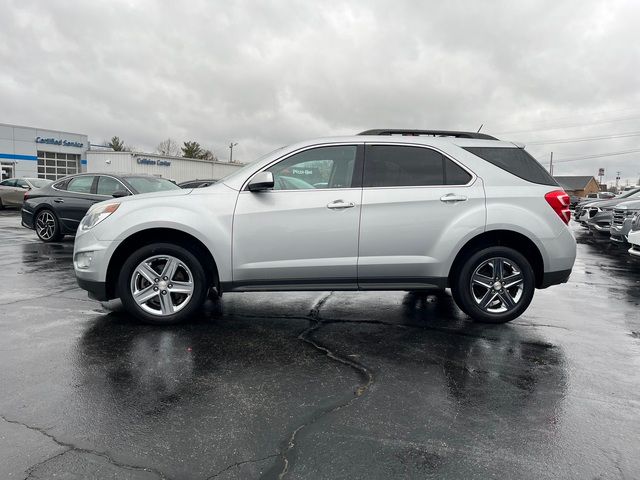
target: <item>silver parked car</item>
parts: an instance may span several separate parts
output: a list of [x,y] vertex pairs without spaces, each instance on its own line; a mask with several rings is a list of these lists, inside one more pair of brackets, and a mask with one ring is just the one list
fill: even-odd
[[569,224],[569,197],[539,163],[519,146],[480,133],[376,129],[359,135],[307,141],[279,149],[209,187],[119,198],[93,205],[82,221],[75,240],[74,265],[79,285],[100,301],[120,297],[127,310],[144,321],[164,324],[180,321],[197,311],[209,292],[284,290],[415,290],[450,287],[455,301],[472,319],[495,323],[510,321],[524,312],[537,289],[568,281],[577,250]]
[[25,193],[30,190],[44,187],[52,183],[52,181],[38,178],[12,178],[0,182],[0,210],[7,206],[16,207],[20,207],[23,203]]
[[634,200],[630,201],[626,201],[616,205],[613,211],[610,232],[610,240],[616,243],[623,244],[627,243],[627,236],[630,232],[632,227],[632,223],[634,219],[640,212],[640,200]]
[[640,199],[640,188],[626,192],[619,196],[609,200],[604,200],[590,205],[585,208],[586,213],[582,215],[581,219],[586,217],[585,224],[593,234],[609,236],[612,223],[614,209],[619,205],[630,200],[635,200]]

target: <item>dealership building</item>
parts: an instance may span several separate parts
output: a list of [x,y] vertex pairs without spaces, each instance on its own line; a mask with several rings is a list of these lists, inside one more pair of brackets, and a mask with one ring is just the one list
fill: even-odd
[[110,173],[145,173],[179,182],[196,179],[219,179],[240,168],[243,164],[167,156],[137,152],[117,152],[99,147],[92,150],[87,135],[83,134],[5,124],[0,124],[0,180],[15,177],[30,177],[56,180],[65,176],[81,172]]
[[88,136],[82,134],[4,124],[0,124],[0,165],[2,178],[21,177],[30,177],[45,178],[54,180],[70,174],[78,173],[86,163],[86,153],[89,147]]

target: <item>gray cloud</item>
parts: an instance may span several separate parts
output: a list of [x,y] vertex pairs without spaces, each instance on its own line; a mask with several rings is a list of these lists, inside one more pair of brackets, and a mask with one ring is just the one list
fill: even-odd
[[[141,149],[151,149],[166,137],[198,140],[226,159],[229,140],[237,141],[236,158],[247,161],[273,148],[308,137],[347,134],[374,127],[406,127],[476,129],[483,122],[483,131],[508,139],[530,142],[640,131],[640,48],[636,42],[640,3],[632,1],[497,1],[487,2],[353,1],[349,2],[251,1],[116,1],[100,2],[0,0],[0,113],[0,121],[88,133],[95,143],[116,134]],[[639,136],[595,141],[528,147],[538,158],[547,159],[551,150],[557,158],[640,148]],[[618,169],[628,179],[640,176],[639,155],[624,155],[556,164],[557,174],[591,174],[604,165],[610,178]]]

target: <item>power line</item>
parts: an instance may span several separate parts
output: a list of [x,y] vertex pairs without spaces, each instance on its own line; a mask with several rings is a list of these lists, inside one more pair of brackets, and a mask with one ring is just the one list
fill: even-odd
[[571,157],[565,157],[554,161],[554,163],[563,163],[582,160],[607,157],[612,156],[624,155],[634,153],[639,153],[640,149],[631,149],[631,150],[612,152],[598,154],[579,156]]
[[636,136],[640,136],[640,132],[630,132],[618,134],[596,136],[592,137],[571,138],[567,139],[559,139],[547,141],[528,142],[527,145],[543,145],[550,144],[573,143],[586,141],[599,140],[610,139],[631,137]]
[[571,128],[595,125],[618,122],[632,120],[640,118],[640,116],[636,115],[634,116],[624,117],[612,119],[595,121],[585,123],[571,124],[559,125],[533,129],[524,130],[520,130],[500,132],[494,133],[497,135],[513,134],[524,133],[529,133],[542,131],[562,129],[567,128]]

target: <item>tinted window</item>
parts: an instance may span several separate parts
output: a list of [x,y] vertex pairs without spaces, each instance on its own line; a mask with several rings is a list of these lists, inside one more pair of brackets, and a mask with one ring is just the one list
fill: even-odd
[[16,182],[16,186],[22,188],[29,188],[29,187],[28,183],[24,180],[20,179],[17,179]]
[[558,184],[548,172],[527,152],[523,149],[519,148],[479,147],[467,147],[466,150],[504,170],[518,177],[530,182],[540,184],[557,186]]
[[468,183],[472,176],[456,164],[438,152],[427,148],[404,146],[373,145],[367,147],[365,163],[364,182],[364,187],[417,186],[450,185],[463,185]]
[[80,193],[91,193],[91,187],[95,176],[79,176],[71,179],[67,187],[68,191]]
[[99,176],[98,178],[97,195],[103,195],[112,196],[115,192],[120,191],[126,191],[126,189],[119,181],[112,177],[106,176]]
[[180,187],[168,180],[162,178],[152,177],[125,177],[126,181],[139,193],[146,193],[171,190],[179,190]]
[[274,190],[301,190],[331,188],[351,188],[357,149],[357,146],[333,146],[331,147],[322,147],[305,151],[291,156],[268,169],[274,175]]
[[0,182],[0,186],[11,187],[15,186],[15,180],[13,179],[10,179]]
[[466,185],[471,181],[472,177],[469,173],[464,170],[458,165],[452,161],[443,156],[445,168],[445,172],[444,185]]

